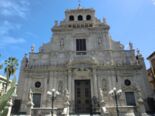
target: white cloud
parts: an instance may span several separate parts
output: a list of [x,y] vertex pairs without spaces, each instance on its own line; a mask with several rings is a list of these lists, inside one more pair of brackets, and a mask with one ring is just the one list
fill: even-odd
[[0,47],[4,47],[11,44],[21,44],[25,42],[26,40],[17,33],[20,33],[20,30],[22,25],[18,23],[16,23],[16,21],[20,21],[19,22],[24,19],[26,19],[28,13],[30,9],[30,5],[29,0],[0,0]]
[[30,5],[28,1],[29,0],[19,0],[21,1],[13,0],[0,0],[0,14],[4,16],[18,16],[22,18],[26,18],[27,13],[29,10],[29,5]]
[[21,25],[19,24],[14,24],[6,20],[7,21],[2,21],[4,22],[0,23],[1,27],[0,25],[0,36],[1,40],[0,43],[1,48],[3,45],[3,47],[8,45],[9,44],[20,44],[25,42],[25,39],[24,39],[20,37],[16,37],[10,33],[14,31],[19,31],[21,29]]

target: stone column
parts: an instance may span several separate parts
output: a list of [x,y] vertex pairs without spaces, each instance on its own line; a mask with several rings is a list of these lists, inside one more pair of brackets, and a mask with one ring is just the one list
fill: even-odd
[[31,116],[31,111],[33,107],[34,106],[32,97],[33,95],[31,88],[28,95],[28,97],[27,110],[27,115]]
[[12,104],[12,99],[10,97],[10,101],[9,99],[7,106],[8,106],[8,111],[7,116],[10,116],[11,114],[12,107],[13,103]]
[[50,73],[49,77],[50,75],[49,79],[49,86],[48,90],[51,90],[53,87],[53,81],[54,75],[53,77],[53,72],[50,72]]
[[140,116],[145,116],[145,110],[143,97],[144,95],[143,96],[142,91],[140,87],[141,86],[137,86],[137,101],[138,105],[137,105],[139,113],[142,115]]
[[53,80],[54,84],[53,82],[53,87],[52,90],[53,88],[56,89],[57,79],[58,72],[56,71],[55,70]]
[[31,111],[34,105],[32,101],[29,101],[27,104],[27,115],[30,116],[31,116]]
[[97,82],[96,69],[97,68],[93,68],[93,80],[94,92],[94,97],[95,95],[97,99],[98,97],[98,93]]
[[101,116],[107,116],[107,112],[108,114],[106,106],[103,95],[103,92],[101,88],[99,90],[99,94],[100,106],[101,110],[100,108],[101,112]]
[[72,81],[71,80],[72,72],[70,68],[68,71],[68,90],[70,94],[71,92],[70,96],[72,94],[71,89]]
[[70,105],[69,100],[70,98],[69,97],[70,95],[67,89],[65,89],[65,98],[64,109],[62,115],[65,116],[69,116],[69,107]]
[[139,111],[142,116],[146,113],[145,111],[144,102],[142,98],[139,98],[138,101],[138,105]]

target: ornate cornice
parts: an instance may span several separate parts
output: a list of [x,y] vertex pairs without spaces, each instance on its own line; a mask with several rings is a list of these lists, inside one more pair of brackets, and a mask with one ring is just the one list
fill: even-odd
[[25,67],[23,70],[26,72],[41,72],[39,73],[43,72],[41,73],[52,71],[66,71],[71,68],[74,68],[72,69],[81,67],[88,68],[92,68],[96,67],[96,69],[101,70],[109,70],[113,71],[120,70],[124,71],[129,70],[127,71],[131,70],[131,71],[135,70],[139,70],[143,68],[141,65],[122,65],[118,66],[112,65],[108,64],[110,65],[106,65],[95,63],[95,61],[91,62],[92,61],[88,62],[90,61],[86,62],[79,61],[75,62],[72,62],[68,64],[69,63],[64,64],[50,65],[51,64],[45,65],[28,65],[28,67]]

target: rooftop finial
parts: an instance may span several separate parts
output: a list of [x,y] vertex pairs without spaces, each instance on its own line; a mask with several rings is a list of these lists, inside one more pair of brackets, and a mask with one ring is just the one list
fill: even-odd
[[78,0],[78,9],[82,8],[81,7],[81,0]]

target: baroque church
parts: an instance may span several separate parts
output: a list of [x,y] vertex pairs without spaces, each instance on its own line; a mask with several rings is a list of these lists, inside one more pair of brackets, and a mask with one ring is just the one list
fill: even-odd
[[60,22],[56,21],[52,29],[52,36],[50,41],[40,47],[39,52],[35,52],[33,45],[29,54],[30,55],[25,55],[22,61],[20,72],[19,83],[17,89],[17,98],[20,102],[20,112],[34,116],[45,116],[51,114],[55,116],[66,116],[78,114],[94,114],[102,116],[142,116],[148,109],[147,98],[152,94],[149,87],[146,76],[144,60],[140,52],[134,49],[132,43],[129,43],[129,48],[125,49],[123,45],[118,41],[113,40],[109,33],[110,27],[104,17],[101,22],[95,15],[95,10],[91,8],[83,8],[79,7],[74,9],[66,10],[64,20]]

